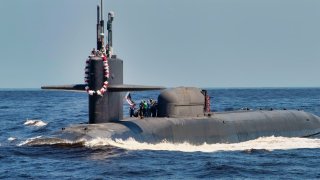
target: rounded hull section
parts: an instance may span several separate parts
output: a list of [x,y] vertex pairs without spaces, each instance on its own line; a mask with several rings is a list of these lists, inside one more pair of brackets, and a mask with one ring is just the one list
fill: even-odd
[[85,137],[86,138],[100,138],[123,139],[133,138],[138,142],[157,143],[162,141],[166,141],[174,143],[180,143],[187,142],[191,144],[235,143],[246,141],[262,137],[274,136],[291,137],[306,137],[313,136],[320,133],[320,118],[312,114],[302,111],[288,110],[274,111],[243,111],[216,113],[211,116],[192,118],[147,118],[143,119],[131,118],[120,121],[100,124],[94,124],[78,125],[66,128],[61,133],[67,138],[72,138],[72,139]]

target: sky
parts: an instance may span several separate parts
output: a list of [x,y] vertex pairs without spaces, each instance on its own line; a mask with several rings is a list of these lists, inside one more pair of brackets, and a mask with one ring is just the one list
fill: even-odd
[[[115,54],[124,61],[124,80],[125,84],[158,85],[169,87],[184,86],[211,87],[320,87],[320,0],[159,0],[104,0],[105,20],[109,11],[115,11],[115,19],[113,25],[113,40]],[[96,14],[96,6],[100,0],[0,0],[0,88],[39,88],[43,85],[57,85],[83,83],[84,75],[85,59],[95,46]]]

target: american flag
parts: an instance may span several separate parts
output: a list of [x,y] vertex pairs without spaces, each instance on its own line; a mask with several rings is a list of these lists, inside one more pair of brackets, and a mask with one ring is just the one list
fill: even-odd
[[129,105],[132,106],[135,104],[132,99],[131,96],[131,95],[128,91],[125,97],[126,100]]

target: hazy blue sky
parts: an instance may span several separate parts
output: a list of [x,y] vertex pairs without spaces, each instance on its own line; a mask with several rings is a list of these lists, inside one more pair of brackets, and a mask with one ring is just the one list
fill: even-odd
[[[114,23],[114,46],[116,54],[124,61],[125,83],[132,84],[175,86],[228,87],[320,87],[320,0],[314,0],[105,0],[105,14],[111,10],[115,11],[116,17]],[[0,0],[0,88],[33,87],[39,87],[43,85],[53,85],[77,83],[83,83],[85,60],[91,49],[95,47],[96,7],[98,0]]]

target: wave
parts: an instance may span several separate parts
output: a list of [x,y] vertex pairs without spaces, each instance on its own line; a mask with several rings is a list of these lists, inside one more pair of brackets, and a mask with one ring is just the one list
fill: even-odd
[[152,144],[143,142],[139,142],[132,138],[126,140],[118,139],[115,140],[103,138],[85,139],[80,139],[75,141],[71,141],[63,139],[55,138],[45,138],[39,137],[31,138],[19,144],[20,145],[38,146],[45,145],[61,146],[76,147],[82,146],[90,148],[94,148],[106,146],[111,146],[123,149],[130,150],[142,150],[165,151],[170,151],[193,152],[208,152],[231,151],[241,151],[252,152],[255,150],[268,150],[266,151],[281,150],[297,149],[308,148],[308,149],[315,148],[320,148],[320,139],[298,138],[276,137],[264,137],[249,141],[239,143],[229,144],[210,144],[194,145],[186,142],[184,143],[172,143],[165,141],[156,144]]
[[29,126],[31,126],[42,127],[47,125],[48,124],[41,120],[27,120],[24,124],[24,125]]
[[135,140],[131,138],[124,140],[118,139],[114,141],[109,139],[96,138],[89,141],[85,142],[84,146],[91,147],[109,145],[129,150],[160,150],[171,151],[194,152],[207,152],[230,151],[241,151],[262,150],[266,150],[270,151],[275,150],[302,149],[300,148],[320,148],[320,139],[297,138],[275,137],[264,137],[253,140],[239,143],[229,144],[211,144],[193,145],[187,142],[178,144],[167,142],[166,141],[156,144],[142,143]]

